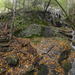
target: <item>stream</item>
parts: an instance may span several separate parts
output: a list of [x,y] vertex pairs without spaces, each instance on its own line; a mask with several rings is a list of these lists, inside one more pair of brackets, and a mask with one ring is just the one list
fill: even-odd
[[[75,31],[73,30],[71,34],[73,36],[72,39],[74,42],[75,40]],[[73,43],[72,41],[70,44],[74,49],[75,51],[75,46],[71,43]]]

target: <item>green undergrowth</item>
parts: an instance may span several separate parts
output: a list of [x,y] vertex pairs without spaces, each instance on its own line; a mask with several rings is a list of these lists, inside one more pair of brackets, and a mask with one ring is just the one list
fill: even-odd
[[15,28],[18,28],[16,29],[26,27],[31,24],[36,24],[44,26],[49,26],[49,23],[46,21],[38,17],[37,14],[27,14],[23,15],[24,14],[17,16],[15,20]]
[[67,29],[64,27],[60,27],[60,29],[65,30]]
[[38,42],[39,44],[41,40],[40,36],[37,40],[33,40],[32,43],[34,43],[36,45]]
[[56,37],[52,39],[64,41],[69,39],[66,37]]

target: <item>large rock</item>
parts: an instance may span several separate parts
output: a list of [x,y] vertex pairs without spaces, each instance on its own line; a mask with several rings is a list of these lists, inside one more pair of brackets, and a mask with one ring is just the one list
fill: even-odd
[[[45,37],[49,37],[60,36],[60,34],[58,32],[58,28],[56,28],[52,26],[43,26],[35,24],[33,25],[32,25],[27,28],[20,30],[20,33],[18,30],[18,34],[17,31],[14,32],[14,35],[20,37],[32,37],[36,36]],[[17,34],[15,35],[16,32]]]
[[41,25],[32,25],[27,28],[22,29],[21,32],[17,33],[19,34],[15,36],[24,37],[29,37],[35,35],[41,35],[41,28],[42,30]]
[[72,65],[72,63],[68,61],[67,60],[64,64],[63,62],[63,67],[65,71],[66,72],[67,72],[71,69]]
[[13,56],[8,56],[7,59],[8,64],[11,65],[16,66],[18,64],[19,58],[15,55],[11,55]]
[[49,71],[48,66],[43,64],[42,64],[38,66],[38,70],[37,75],[47,75]]

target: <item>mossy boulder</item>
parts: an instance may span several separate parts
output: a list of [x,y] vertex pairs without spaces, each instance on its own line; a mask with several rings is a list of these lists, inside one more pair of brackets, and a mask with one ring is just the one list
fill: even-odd
[[72,65],[72,63],[68,61],[67,60],[64,64],[63,62],[63,67],[66,72],[67,72],[71,69]]
[[47,75],[49,71],[48,66],[43,64],[42,64],[38,66],[38,70],[37,75]]
[[20,37],[26,38],[27,36],[27,38],[34,37],[51,37],[60,36],[59,31],[58,33],[58,28],[56,28],[52,26],[43,26],[35,24],[32,25],[26,28],[22,29],[19,31],[15,31],[14,34],[15,36]]
[[7,61],[9,65],[11,65],[16,66],[18,63],[19,58],[15,55],[11,55],[13,56],[9,55],[7,58]]
[[41,25],[32,25],[27,28],[22,29],[21,32],[18,33],[17,36],[24,37],[30,37],[34,35],[41,35],[41,28],[42,30]]

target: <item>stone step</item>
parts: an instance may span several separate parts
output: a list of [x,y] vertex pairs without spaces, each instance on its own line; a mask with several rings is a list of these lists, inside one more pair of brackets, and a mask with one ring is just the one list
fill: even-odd
[[1,49],[2,48],[7,47],[9,47],[9,44],[0,44]]
[[12,48],[2,48],[1,50],[0,48],[0,52],[9,52],[13,50]]
[[0,43],[7,42],[9,42],[9,40],[5,38],[0,38]]

